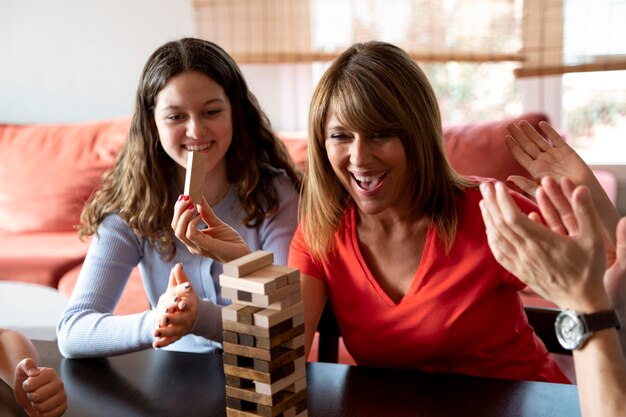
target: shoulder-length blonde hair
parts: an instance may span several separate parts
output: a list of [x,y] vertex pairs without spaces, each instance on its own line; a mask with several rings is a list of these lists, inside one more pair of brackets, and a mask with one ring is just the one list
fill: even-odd
[[352,199],[334,173],[327,156],[325,145],[328,110],[331,103],[342,124],[354,131],[370,134],[394,132],[400,139],[404,147],[409,167],[413,168],[407,180],[407,188],[420,213],[429,218],[449,249],[454,239],[459,221],[459,200],[469,182],[454,172],[445,156],[442,140],[442,125],[438,104],[433,90],[424,73],[408,54],[394,45],[374,41],[354,45],[341,54],[323,75],[314,92],[309,112],[308,169],[303,188],[300,213],[305,240],[316,259],[326,259],[328,253],[334,249],[334,235],[338,230],[345,212]]
[[186,72],[197,72],[207,75],[223,88],[232,106],[233,139],[226,154],[227,180],[238,185],[240,205],[246,214],[244,221],[248,227],[254,227],[277,210],[279,203],[278,192],[272,183],[274,176],[286,174],[299,190],[302,180],[285,147],[272,131],[269,121],[250,91],[236,63],[223,49],[211,42],[193,38],[185,38],[163,44],[150,56],[143,70],[136,95],[135,111],[128,136],[114,167],[104,174],[102,188],[93,195],[83,210],[79,230],[81,238],[95,233],[99,224],[108,213],[117,212],[138,236],[147,238],[164,259],[171,259],[175,255],[174,234],[170,225],[173,213],[174,200],[169,193],[170,182],[174,175],[175,163],[162,148],[154,119],[154,110],[158,93],[171,78]]

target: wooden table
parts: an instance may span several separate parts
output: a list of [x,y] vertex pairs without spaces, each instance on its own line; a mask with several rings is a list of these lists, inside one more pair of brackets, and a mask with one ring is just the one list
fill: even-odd
[[[414,371],[360,367],[322,363],[307,363],[309,417],[352,416],[356,417],[445,416],[492,416],[567,417],[580,416],[576,386],[568,385],[423,373]],[[35,341],[44,365],[53,367],[62,374],[69,400],[68,417],[132,417],[136,416],[155,417],[200,417],[225,416],[225,387],[221,354],[208,355],[148,350],[106,359],[76,360],[63,359],[54,342]],[[4,385],[0,391],[9,389]]]

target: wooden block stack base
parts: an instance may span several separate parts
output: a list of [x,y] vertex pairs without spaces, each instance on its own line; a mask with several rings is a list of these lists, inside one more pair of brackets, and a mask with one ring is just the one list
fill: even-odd
[[304,417],[308,416],[307,403],[306,359],[304,355],[304,316],[300,290],[300,277],[297,269],[274,265],[272,252],[258,251],[224,265],[224,273],[219,277],[223,296],[232,299],[232,304],[223,309],[224,349],[223,361],[226,378],[226,406],[227,416],[240,417],[262,416],[267,417]]

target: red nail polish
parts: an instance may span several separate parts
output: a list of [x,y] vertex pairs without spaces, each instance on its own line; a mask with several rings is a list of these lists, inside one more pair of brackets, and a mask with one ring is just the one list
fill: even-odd
[[195,209],[195,205],[192,203],[191,202],[187,208],[187,210],[190,210]]
[[183,201],[187,201],[191,198],[187,195],[183,195],[182,198]]

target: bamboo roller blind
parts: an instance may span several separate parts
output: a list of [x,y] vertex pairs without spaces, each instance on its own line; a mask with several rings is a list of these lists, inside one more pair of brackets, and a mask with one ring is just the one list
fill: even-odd
[[[218,43],[240,63],[284,63],[329,61],[354,42],[376,39],[391,42],[406,50],[419,62],[491,62],[514,61],[521,63],[515,74],[519,77],[556,74],[575,71],[626,69],[626,44],[621,27],[626,25],[626,0],[316,0],[195,0],[193,4],[197,36]],[[573,31],[564,24],[564,16],[575,22],[584,22],[600,4],[609,21],[604,25],[576,24]],[[582,29],[592,32],[594,36],[581,34]]]

